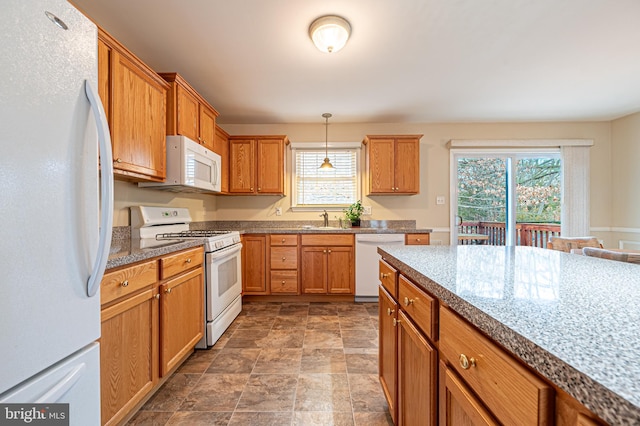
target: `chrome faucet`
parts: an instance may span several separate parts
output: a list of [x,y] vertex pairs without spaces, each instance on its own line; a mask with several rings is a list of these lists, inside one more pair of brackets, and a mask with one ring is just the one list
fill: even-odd
[[322,217],[323,217],[324,223],[323,227],[328,227],[328,214],[326,210],[324,210],[324,213],[319,216]]

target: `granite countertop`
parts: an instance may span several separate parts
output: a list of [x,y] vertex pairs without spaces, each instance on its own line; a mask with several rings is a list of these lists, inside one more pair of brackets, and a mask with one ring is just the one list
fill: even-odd
[[[403,233],[431,233],[432,229],[415,229],[415,221],[395,220],[393,221],[362,221],[367,225],[362,227],[342,229],[338,228],[322,229],[317,228],[322,225],[322,221],[216,221],[191,223],[191,229],[204,230],[235,230],[241,233],[256,233],[269,234],[273,233],[286,234],[339,233],[362,234]],[[154,247],[144,247],[140,239],[131,238],[131,227],[114,227],[112,241],[109,258],[105,269],[110,269],[125,266],[137,262],[204,244],[204,240],[169,240],[164,244]],[[310,225],[314,228],[303,228]]]
[[640,265],[636,265],[529,247],[471,246],[382,246],[378,250],[385,260],[423,287],[535,370],[572,396],[610,424],[640,424],[640,337],[638,328],[640,324]]
[[144,247],[141,243],[141,239],[118,239],[112,241],[109,257],[106,266],[106,270],[127,265],[140,261],[190,248],[204,245],[204,239],[188,240],[166,240],[165,243],[155,247]]

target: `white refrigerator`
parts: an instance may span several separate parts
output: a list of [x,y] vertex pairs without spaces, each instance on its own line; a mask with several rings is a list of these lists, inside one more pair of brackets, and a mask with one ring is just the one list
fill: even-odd
[[[4,18],[0,33],[0,164],[0,404],[68,404],[70,425],[98,425],[100,421],[100,360],[99,356],[100,316],[99,284],[107,261],[111,237],[113,202],[113,181],[110,140],[103,109],[97,94],[97,28],[65,0],[3,0],[0,9]],[[5,421],[3,408],[0,412],[0,425]],[[100,180],[98,153],[102,159]]]

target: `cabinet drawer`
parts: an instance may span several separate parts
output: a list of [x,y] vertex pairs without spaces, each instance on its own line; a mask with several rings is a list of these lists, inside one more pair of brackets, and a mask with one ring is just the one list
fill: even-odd
[[272,247],[277,246],[297,246],[297,242],[298,238],[297,234],[272,234],[270,237],[270,244]]
[[475,392],[502,424],[529,425],[552,424],[550,407],[554,405],[552,388],[520,364],[516,360],[470,325],[470,324],[443,306],[440,310],[440,351],[454,369]]
[[162,280],[166,279],[195,267],[203,265],[204,261],[203,247],[198,248],[180,252],[173,255],[165,256],[160,259],[161,277]]
[[270,257],[270,269],[297,269],[297,247],[272,247]]
[[384,287],[394,299],[397,299],[397,277],[398,275],[396,270],[385,262],[381,260],[379,263],[379,278],[383,287]]
[[430,243],[430,234],[405,234],[405,244],[408,245],[429,245]]
[[271,293],[298,293],[298,287],[297,270],[282,270],[280,271],[271,271]]
[[352,246],[354,242],[354,236],[351,234],[302,234],[301,237],[301,244],[308,246]]
[[424,333],[427,337],[433,341],[437,341],[437,322],[436,318],[437,312],[437,301],[404,277],[401,274],[398,279],[398,297],[399,305]]
[[123,269],[105,273],[101,283],[101,302],[103,305],[109,302],[152,284],[158,281],[158,274],[157,261],[154,260]]

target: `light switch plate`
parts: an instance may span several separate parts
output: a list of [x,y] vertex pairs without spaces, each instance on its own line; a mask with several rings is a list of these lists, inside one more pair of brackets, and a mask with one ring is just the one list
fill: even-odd
[[439,205],[444,205],[445,203],[445,196],[437,196],[436,199],[436,204]]
[[371,215],[372,213],[372,207],[370,206],[363,206],[363,215]]
[[276,216],[281,216],[282,214],[282,209],[281,207],[277,207],[276,206],[275,211]]

